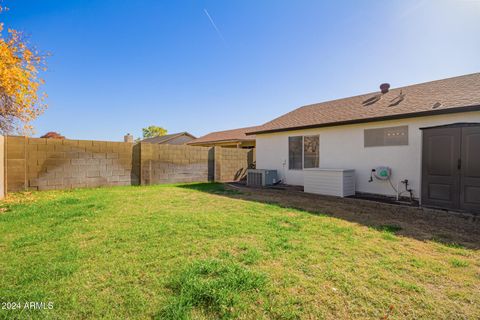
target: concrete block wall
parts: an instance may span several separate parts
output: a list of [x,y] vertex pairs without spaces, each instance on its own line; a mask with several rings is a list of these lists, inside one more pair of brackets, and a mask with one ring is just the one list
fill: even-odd
[[6,181],[7,191],[66,189],[80,187],[112,186],[138,184],[138,177],[132,169],[132,153],[133,147],[132,143],[79,140],[61,140],[7,136],[5,140],[6,148]]
[[215,180],[220,182],[231,181],[237,181],[245,179],[247,170],[254,162],[254,149],[243,149],[227,148],[215,147]]
[[[43,190],[124,185],[201,182],[216,181],[223,182],[240,180],[244,178],[247,169],[254,161],[253,150],[223,148],[219,147],[198,147],[182,145],[159,145],[146,143],[134,144],[126,142],[114,142],[83,140],[62,140],[6,136],[3,148],[0,143],[1,156],[5,166],[3,183],[5,193],[26,190]],[[0,187],[0,198],[3,191]]]
[[213,148],[196,147],[181,145],[161,145],[157,144],[141,143],[140,151],[141,167],[141,185],[170,183],[206,182],[213,181],[214,177],[212,170],[213,165],[210,163],[214,161],[213,154]]

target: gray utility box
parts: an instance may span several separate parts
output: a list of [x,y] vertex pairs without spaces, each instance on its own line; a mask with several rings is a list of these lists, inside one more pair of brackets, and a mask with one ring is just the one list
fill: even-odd
[[248,169],[247,172],[247,185],[250,186],[259,187],[270,186],[274,184],[278,181],[277,175],[277,171],[275,170],[261,169]]

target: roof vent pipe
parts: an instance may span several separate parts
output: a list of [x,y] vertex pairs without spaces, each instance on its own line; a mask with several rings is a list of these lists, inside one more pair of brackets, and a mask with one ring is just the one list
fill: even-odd
[[389,83],[384,83],[380,85],[380,89],[382,94],[384,94],[388,92],[389,91],[390,85]]

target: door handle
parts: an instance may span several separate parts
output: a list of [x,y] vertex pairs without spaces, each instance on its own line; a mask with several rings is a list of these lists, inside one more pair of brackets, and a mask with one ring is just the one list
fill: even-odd
[[460,157],[457,162],[457,166],[458,170],[461,170],[461,163],[462,165]]

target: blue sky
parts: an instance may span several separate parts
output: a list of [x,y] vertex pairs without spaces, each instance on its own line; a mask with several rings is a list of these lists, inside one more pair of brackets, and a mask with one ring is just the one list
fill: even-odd
[[[170,133],[186,131],[199,136],[214,131],[261,124],[302,105],[374,91],[383,82],[389,82],[394,87],[480,71],[480,0],[309,1],[257,0],[202,1],[44,0],[5,0],[10,11],[0,18],[6,25],[27,32],[31,43],[40,49],[54,54],[48,60],[49,69],[44,75],[49,108],[34,124],[38,135],[52,130],[74,139],[120,140],[127,131],[138,137],[142,128],[152,124],[165,127]],[[206,9],[219,31],[214,26],[205,11]]]

